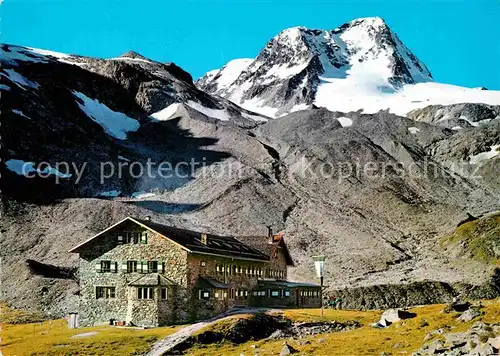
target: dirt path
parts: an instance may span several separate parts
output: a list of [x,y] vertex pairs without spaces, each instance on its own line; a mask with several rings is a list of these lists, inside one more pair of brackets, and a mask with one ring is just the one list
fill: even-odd
[[[154,343],[150,351],[143,356],[160,356],[169,351],[173,348],[187,339],[197,331],[217,321],[233,315],[242,314],[256,314],[256,313],[272,310],[266,308],[246,308],[242,309],[234,309],[230,310],[210,319],[193,324],[181,329],[178,331]],[[281,311],[272,309],[274,311],[279,312]]]

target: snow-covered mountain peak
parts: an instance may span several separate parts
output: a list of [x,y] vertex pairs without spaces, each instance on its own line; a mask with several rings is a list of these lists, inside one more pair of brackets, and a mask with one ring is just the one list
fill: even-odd
[[381,28],[388,27],[388,26],[384,19],[380,17],[376,16],[372,17],[357,18],[343,25],[344,26],[351,26],[349,27],[358,26],[362,26],[376,28]]
[[[221,91],[225,89],[233,83],[239,76],[254,60],[250,58],[233,59],[220,69],[216,69],[208,72],[201,78],[197,82],[200,87],[202,86],[206,88],[206,91],[216,92]],[[215,86],[208,90],[211,85]]]
[[307,28],[300,26],[296,26],[298,27],[289,28],[282,31],[269,42],[274,43],[279,43],[279,44],[291,47],[303,46],[304,44],[303,36],[303,32],[307,30]]
[[375,112],[388,109],[397,114],[404,115],[414,109],[433,104],[447,105],[462,102],[474,102],[499,105],[499,92],[487,93],[471,89],[436,83],[427,67],[409,50],[381,17],[368,17],[352,20],[332,30],[309,29],[301,26],[285,29],[269,41],[253,61],[245,59],[244,65],[238,66],[229,63],[220,70],[209,72],[196,83],[201,89],[224,97],[247,109],[274,117],[313,106],[325,107],[331,110]]
[[244,66],[235,66],[230,62],[218,72],[210,72],[198,81],[197,85],[204,90],[227,98],[244,107],[259,111],[265,115],[277,116],[313,105],[325,107],[325,103],[316,101],[318,95],[331,102],[332,98],[328,94],[325,98],[325,87],[329,93],[334,83],[335,89],[343,90],[345,85],[360,92],[376,92],[389,93],[397,91],[405,85],[432,81],[432,75],[423,63],[405,46],[380,17],[370,17],[351,21],[333,30],[310,29],[302,26],[285,29],[269,41],[253,61],[245,60]]

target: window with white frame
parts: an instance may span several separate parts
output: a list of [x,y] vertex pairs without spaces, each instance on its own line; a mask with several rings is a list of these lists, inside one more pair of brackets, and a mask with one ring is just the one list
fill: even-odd
[[127,273],[132,273],[137,272],[137,261],[126,261],[126,269]]
[[154,289],[151,287],[138,287],[137,290],[137,298],[143,300],[149,300],[154,299]]
[[100,262],[101,268],[101,270],[100,271],[104,273],[107,272],[111,272],[111,269],[112,261],[105,260]]
[[96,299],[110,299],[115,298],[116,293],[116,289],[115,287],[101,286],[97,286],[96,289]]
[[207,300],[210,299],[210,291],[206,290],[200,290],[199,293],[199,299]]

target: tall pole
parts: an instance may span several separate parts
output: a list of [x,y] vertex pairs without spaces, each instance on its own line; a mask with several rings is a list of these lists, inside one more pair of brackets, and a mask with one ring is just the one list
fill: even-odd
[[322,275],[320,278],[320,286],[321,284],[320,294],[321,312],[321,317],[322,319],[324,315],[324,311],[323,294],[323,284],[324,278]]
[[325,258],[324,254],[319,256],[314,256],[312,257],[314,262],[315,267],[317,276],[320,280],[320,308],[321,318],[323,318],[324,313],[323,298],[323,294],[324,272],[324,266]]

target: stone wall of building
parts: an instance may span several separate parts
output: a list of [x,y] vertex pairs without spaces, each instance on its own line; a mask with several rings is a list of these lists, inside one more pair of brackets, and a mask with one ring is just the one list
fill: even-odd
[[[192,298],[190,305],[192,306],[192,317],[198,319],[213,316],[224,311],[233,306],[242,306],[249,305],[252,298],[252,292],[257,289],[258,280],[262,279],[271,278],[271,271],[276,271],[273,275],[278,276],[277,271],[282,271],[281,279],[285,279],[287,270],[285,256],[283,250],[279,247],[275,256],[272,256],[271,262],[243,260],[200,254],[188,254],[188,272],[187,279]],[[223,297],[217,300],[212,293],[209,300],[200,300],[198,290],[193,287],[200,276],[209,278],[228,285],[229,289],[217,292]],[[290,302],[285,305],[292,305]],[[249,273],[246,271],[254,271]],[[225,298],[223,293],[226,293]]]
[[[196,253],[189,253],[181,246],[130,221],[126,221],[79,248],[80,258],[80,320],[82,326],[108,323],[111,319],[143,326],[154,326],[188,322],[214,316],[234,306],[255,305],[268,305],[294,306],[300,301],[301,306],[319,306],[319,297],[316,302],[314,297],[303,298],[297,294],[300,290],[291,290],[289,296],[282,290],[279,297],[272,295],[271,290],[267,290],[265,295],[253,295],[258,289],[258,280],[285,280],[287,276],[287,263],[284,249],[278,246],[270,261],[248,260]],[[208,299],[200,298],[200,290],[196,284],[201,276],[222,284],[216,288],[207,286],[206,290],[211,294]],[[114,298],[96,298],[96,287],[115,287]],[[126,242],[126,232],[142,233],[147,231],[147,242]],[[138,299],[138,287],[152,287],[154,291],[154,299]],[[141,272],[142,261],[158,261],[158,272],[147,271]],[[111,261],[112,267],[111,272],[98,272],[95,266],[100,266],[101,261]],[[127,271],[126,261],[137,261],[137,271]],[[162,287],[168,289],[166,301],[160,297]],[[168,280],[153,281],[163,275]],[[117,236],[124,236],[121,240]]]
[[[247,299],[250,291],[256,287],[259,278],[264,275],[268,262],[233,259],[209,255],[197,254],[192,253],[188,257],[187,281],[191,291],[192,298],[191,302],[192,310],[192,317],[196,319],[204,318],[216,315],[235,305],[247,305]],[[199,299],[199,290],[194,286],[200,276],[209,278],[229,286],[227,290],[211,290],[210,299]],[[214,295],[216,292],[219,294],[218,298]],[[247,273],[247,271],[253,271],[253,273]]]
[[[122,321],[136,321],[137,325],[142,325],[140,314],[144,312],[145,320],[153,320],[150,324],[161,324],[166,320],[181,323],[187,321],[189,313],[186,307],[190,299],[187,290],[187,252],[178,245],[152,232],[148,232],[147,243],[143,244],[125,243],[119,244],[117,236],[126,231],[143,232],[145,229],[131,222],[127,222],[107,232],[80,248],[80,266],[79,270],[80,288],[80,320],[82,326],[106,323],[111,319]],[[158,310],[158,301],[144,300],[138,300],[136,287],[128,287],[129,283],[140,278],[146,274],[138,272],[127,273],[123,268],[123,261],[158,261],[160,274],[162,263],[166,266],[162,274],[176,285],[175,293],[170,293],[168,301],[162,303],[161,310],[169,310],[173,311],[167,317],[163,316],[155,322],[153,316]],[[115,297],[110,299],[101,298],[96,299],[96,286],[115,287]],[[116,264],[116,272],[96,272],[96,265],[104,260],[108,260]],[[158,298],[159,289],[155,289],[155,298]],[[171,309],[167,305],[172,305]]]
[[278,246],[275,251],[275,254],[272,255],[268,264],[268,274],[266,277],[270,278],[274,278],[283,280],[287,280],[287,265],[284,248]]
[[[320,288],[292,288],[260,287],[258,292],[265,292],[264,296],[253,292],[252,295],[248,302],[249,306],[260,307],[291,307],[318,308],[321,306]],[[274,295],[277,291],[278,295]]]

